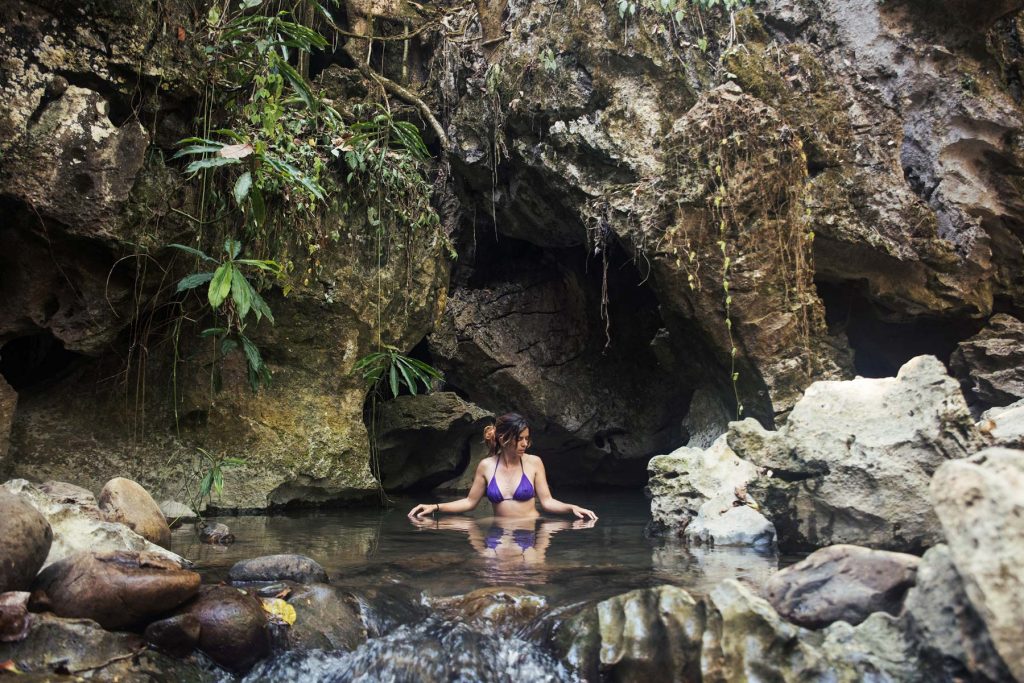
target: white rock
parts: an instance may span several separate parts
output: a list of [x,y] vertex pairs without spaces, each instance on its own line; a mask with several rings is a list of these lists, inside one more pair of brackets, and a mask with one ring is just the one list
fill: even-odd
[[702,505],[697,516],[686,528],[685,537],[694,542],[717,546],[758,546],[765,547],[774,545],[776,541],[776,531],[774,525],[759,512],[747,505],[733,505],[737,497],[731,493],[715,497]]

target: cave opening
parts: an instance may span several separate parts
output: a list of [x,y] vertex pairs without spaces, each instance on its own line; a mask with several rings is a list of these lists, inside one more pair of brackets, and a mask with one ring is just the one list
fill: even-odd
[[976,334],[982,327],[984,320],[957,318],[917,317],[911,319],[889,310],[868,298],[861,283],[817,281],[816,285],[819,297],[824,304],[828,329],[832,335],[845,335],[854,354],[853,362],[856,375],[875,378],[895,376],[903,364],[918,355],[932,355],[948,365],[951,355],[959,342]]
[[40,332],[11,339],[0,347],[0,373],[11,387],[20,393],[44,387],[65,377],[76,368],[84,357],[80,354],[65,348],[62,342],[48,332]]

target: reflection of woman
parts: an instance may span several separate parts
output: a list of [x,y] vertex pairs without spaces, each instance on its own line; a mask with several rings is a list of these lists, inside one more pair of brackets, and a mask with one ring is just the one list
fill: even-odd
[[490,448],[490,455],[482,460],[476,470],[472,486],[464,499],[439,504],[419,504],[410,511],[409,517],[419,517],[425,514],[466,512],[476,508],[482,496],[486,495],[493,505],[495,516],[503,518],[536,518],[538,514],[535,497],[544,512],[556,514],[572,514],[581,519],[597,519],[596,514],[590,510],[554,499],[550,492],[543,463],[539,457],[525,453],[530,444],[529,426],[523,417],[515,413],[509,413],[498,418],[495,424],[484,429],[484,437]]
[[490,559],[523,561],[528,564],[542,564],[553,535],[561,530],[592,528],[596,522],[592,519],[572,521],[530,518],[500,518],[476,519],[456,516],[434,521],[413,518],[413,523],[420,527],[465,532],[472,547],[483,557]]

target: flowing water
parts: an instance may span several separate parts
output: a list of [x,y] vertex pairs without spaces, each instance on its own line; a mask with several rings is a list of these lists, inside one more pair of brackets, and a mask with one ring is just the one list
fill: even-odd
[[[300,553],[314,558],[327,570],[333,584],[361,596],[393,588],[419,606],[486,587],[517,587],[542,595],[546,619],[581,603],[604,599],[633,589],[668,584],[682,586],[698,597],[727,577],[760,586],[779,566],[778,556],[743,548],[691,549],[672,541],[645,538],[644,530],[650,518],[648,501],[641,494],[563,493],[566,499],[596,511],[600,518],[595,524],[555,518],[523,523],[495,522],[486,502],[471,516],[444,516],[412,522],[405,515],[417,501],[397,499],[394,507],[309,511],[213,519],[227,524],[238,540],[227,547],[200,544],[190,526],[174,531],[173,550],[195,561],[206,582],[226,579],[229,568],[238,560],[278,553]],[[289,653],[255,669],[248,680],[275,680],[288,671],[290,679],[311,681],[404,680],[574,680],[574,676],[546,652],[543,643],[522,632],[483,632],[424,610],[409,610],[406,624],[396,621],[354,652]]]

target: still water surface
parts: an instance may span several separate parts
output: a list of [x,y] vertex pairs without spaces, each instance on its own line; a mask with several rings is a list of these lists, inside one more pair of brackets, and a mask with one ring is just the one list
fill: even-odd
[[490,586],[521,586],[544,596],[551,607],[607,598],[637,588],[674,583],[700,596],[724,579],[735,578],[758,587],[779,567],[779,557],[744,548],[689,549],[677,542],[645,538],[644,529],[650,519],[649,504],[642,494],[561,492],[565,499],[596,511],[600,518],[596,523],[576,523],[566,518],[544,519],[535,524],[495,523],[486,501],[470,516],[443,516],[414,523],[405,516],[417,501],[398,499],[391,509],[370,508],[280,513],[270,516],[223,517],[210,520],[227,524],[238,540],[227,547],[200,544],[190,524],[174,532],[172,550],[194,561],[207,582],[226,579],[229,568],[238,560],[278,553],[300,553],[311,557],[324,566],[335,585],[356,590],[390,584],[400,584],[429,598],[455,595]]

